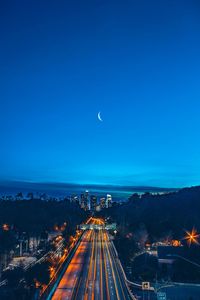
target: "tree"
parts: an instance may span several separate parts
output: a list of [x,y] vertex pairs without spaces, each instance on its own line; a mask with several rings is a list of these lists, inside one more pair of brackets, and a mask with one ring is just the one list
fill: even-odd
[[50,270],[51,266],[49,262],[48,261],[44,261],[46,262],[39,263],[34,266],[26,272],[25,277],[26,280],[29,286],[31,285],[35,285],[36,282],[38,282],[42,285],[46,285],[49,283],[50,279]]
[[23,277],[24,273],[23,268],[17,267],[13,270],[9,270],[5,272],[3,276],[8,280],[8,285],[11,287],[16,287],[19,283],[21,278]]

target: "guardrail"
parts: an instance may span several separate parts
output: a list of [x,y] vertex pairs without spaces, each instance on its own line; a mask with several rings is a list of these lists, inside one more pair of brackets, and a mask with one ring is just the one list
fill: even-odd
[[[120,260],[118,256],[118,253],[114,244],[112,240],[111,242],[112,244],[114,249],[117,260],[119,265],[124,277],[125,281],[127,285],[127,287],[131,294],[132,296],[132,292],[130,290],[129,285],[133,286],[134,288],[138,288],[142,290],[142,285],[134,282],[132,282],[129,280],[128,280],[122,265]],[[147,290],[149,291],[155,292],[153,291],[155,291],[154,287],[151,287]],[[133,296],[134,298],[132,299],[137,299]]]
[[135,297],[130,289],[129,285],[128,284],[129,280],[128,282],[126,275],[119,259],[118,254],[118,253],[114,244],[112,240],[111,243],[113,247],[117,260],[117,262],[120,268],[123,275],[126,286],[130,296],[132,300],[136,300],[136,297]]

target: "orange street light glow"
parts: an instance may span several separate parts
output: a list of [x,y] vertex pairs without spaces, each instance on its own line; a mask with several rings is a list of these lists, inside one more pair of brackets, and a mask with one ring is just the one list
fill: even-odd
[[9,225],[7,224],[3,224],[3,226],[2,227],[4,231],[8,231],[9,229]]
[[186,240],[189,246],[190,247],[192,243],[197,244],[199,245],[198,238],[200,237],[200,233],[199,235],[194,227],[191,232],[187,231],[186,230],[186,235],[184,239],[185,240]]

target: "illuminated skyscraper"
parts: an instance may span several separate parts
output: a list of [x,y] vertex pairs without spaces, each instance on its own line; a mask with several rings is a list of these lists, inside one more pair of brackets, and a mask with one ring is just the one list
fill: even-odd
[[100,208],[103,209],[106,207],[106,199],[107,198],[103,197],[101,198],[100,199]]
[[97,197],[93,195],[90,197],[90,210],[94,212],[95,210],[96,212],[97,201]]
[[80,207],[85,210],[89,210],[90,203],[89,202],[89,193],[86,189],[85,193],[82,193],[80,197]]
[[112,207],[112,196],[109,194],[107,194],[106,201],[106,208]]
[[85,192],[85,196],[87,203],[87,210],[90,210],[90,203],[89,196],[89,192],[87,189]]
[[87,199],[84,194],[81,194],[80,201],[80,205],[82,209],[87,210]]

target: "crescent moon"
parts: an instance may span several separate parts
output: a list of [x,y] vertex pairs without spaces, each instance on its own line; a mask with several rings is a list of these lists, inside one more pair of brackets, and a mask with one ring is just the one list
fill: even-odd
[[101,117],[101,111],[100,113],[99,111],[98,116],[99,121],[103,122],[102,118]]

